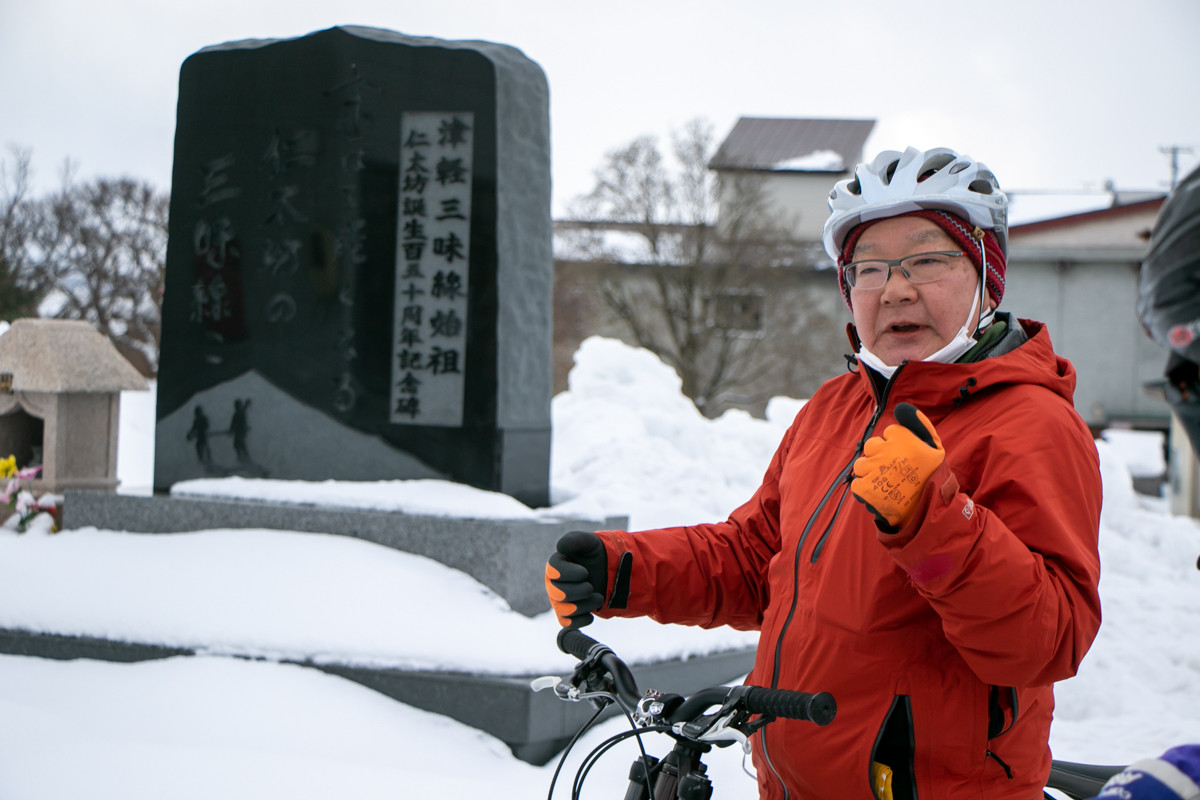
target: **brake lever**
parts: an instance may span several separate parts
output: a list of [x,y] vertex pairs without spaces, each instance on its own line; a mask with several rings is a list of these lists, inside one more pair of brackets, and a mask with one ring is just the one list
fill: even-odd
[[558,687],[563,683],[560,677],[551,675],[552,676],[544,676],[533,679],[530,683],[531,689],[535,692],[551,689],[555,691],[555,694],[559,694]]
[[700,742],[713,743],[723,747],[737,741],[745,752],[749,753],[749,737],[774,717],[761,717],[752,721],[750,714],[742,705],[748,687],[737,686],[731,688],[716,712],[700,716],[689,722],[676,723],[673,728],[678,735]]
[[[615,694],[602,688],[597,688],[593,685],[598,682],[607,683],[604,681],[597,681],[594,672],[583,676],[578,669],[568,681],[556,676],[544,676],[533,679],[530,683],[531,689],[536,692],[551,689],[559,699],[575,702],[590,701],[597,709],[602,709],[617,700]],[[579,683],[588,684],[586,689],[580,689]]]
[[674,732],[681,737],[694,741],[725,746],[737,742],[745,752],[750,753],[750,745],[748,733],[743,728],[745,713],[740,711],[723,709],[714,714],[703,716],[694,721],[677,723],[672,726]]

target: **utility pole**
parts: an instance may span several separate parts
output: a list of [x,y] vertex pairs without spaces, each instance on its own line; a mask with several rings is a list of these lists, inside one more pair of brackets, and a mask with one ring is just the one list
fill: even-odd
[[1178,145],[1158,147],[1160,152],[1169,156],[1171,168],[1171,173],[1169,185],[1169,189],[1173,190],[1177,183],[1179,168],[1179,158],[1180,154],[1188,154],[1192,153],[1192,148]]

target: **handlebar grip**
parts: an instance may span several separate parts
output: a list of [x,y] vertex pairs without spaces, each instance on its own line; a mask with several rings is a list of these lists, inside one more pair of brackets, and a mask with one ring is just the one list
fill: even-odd
[[636,703],[640,695],[636,682],[629,668],[610,648],[575,628],[566,628],[559,631],[556,640],[561,651],[576,658],[581,662],[595,661],[611,676],[613,689],[628,703]]
[[758,687],[748,687],[744,700],[745,706],[750,713],[759,714],[783,718],[810,721],[821,726],[827,725],[835,718],[837,709],[836,702],[832,695],[826,692],[813,693]]
[[564,628],[558,633],[557,640],[558,647],[561,651],[582,661],[590,657],[594,648],[604,646],[589,636],[574,628]]

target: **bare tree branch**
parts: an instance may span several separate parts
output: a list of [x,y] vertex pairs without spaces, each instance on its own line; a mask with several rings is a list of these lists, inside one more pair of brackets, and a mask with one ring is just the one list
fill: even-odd
[[51,195],[37,199],[29,197],[30,158],[28,151],[13,150],[10,159],[0,164],[0,260],[16,280],[34,299],[20,313],[90,321],[128,356],[139,355],[144,368],[155,368],[161,328],[161,305],[167,233],[168,197],[148,184],[131,178],[101,179],[76,184],[71,163],[64,163],[61,187]]
[[596,186],[571,209],[578,220],[595,222],[595,227],[580,226],[568,244],[572,256],[586,260],[638,264],[651,271],[649,280],[626,277],[606,280],[601,288],[604,301],[637,345],[651,351],[679,372],[683,391],[703,413],[714,416],[724,410],[724,394],[745,392],[745,386],[773,368],[757,333],[739,328],[736,321],[722,318],[718,305],[723,298],[750,290],[749,279],[752,270],[784,262],[795,246],[771,208],[761,180],[746,175],[721,181],[707,166],[715,146],[712,128],[705,120],[694,120],[672,136],[671,161],[664,157],[654,137],[642,137],[609,152],[596,173]]

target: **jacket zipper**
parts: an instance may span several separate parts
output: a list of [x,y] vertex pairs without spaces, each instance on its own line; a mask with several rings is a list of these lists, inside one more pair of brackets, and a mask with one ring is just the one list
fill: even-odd
[[[798,588],[801,553],[807,537],[821,512],[840,486],[844,489],[832,516],[814,550],[810,563],[816,562],[832,527],[838,516],[846,494],[844,487],[849,483],[854,463],[861,454],[864,444],[877,424],[885,408],[891,387],[905,365],[901,364],[885,384],[882,391],[876,389],[876,406],[850,460],[827,490],[811,516],[796,545],[793,568],[793,586],[791,606],[777,636],[773,666],[771,688],[778,688],[779,673],[782,645],[798,604]],[[759,732],[764,758],[783,790],[785,800],[790,796],[787,787],[774,767],[768,751],[765,728]]]
[[[839,478],[839,482],[843,485],[843,492],[831,518],[814,548],[810,561],[814,565],[819,559],[833,526],[839,516],[842,504],[849,493],[848,486],[852,479],[853,463],[861,454],[866,441],[872,434],[886,406],[890,391],[896,377],[905,364],[901,364],[893,374],[892,378],[885,383],[881,391],[876,389],[877,405],[856,448],[855,453]],[[798,584],[798,572],[795,580]]]
[[[847,488],[852,479],[852,464],[845,469],[841,482],[843,487],[842,494],[835,508],[832,516],[822,535],[815,546],[810,560],[810,564],[815,564],[818,560],[826,542],[833,524],[837,519],[848,492]],[[856,460],[861,451],[857,451],[854,459]]]

